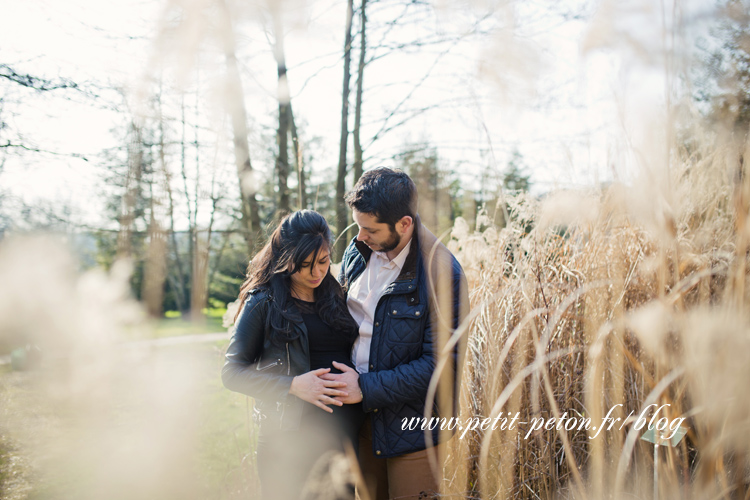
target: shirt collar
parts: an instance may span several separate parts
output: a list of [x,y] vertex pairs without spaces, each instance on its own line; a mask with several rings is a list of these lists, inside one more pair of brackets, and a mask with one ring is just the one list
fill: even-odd
[[374,252],[375,256],[381,261],[381,267],[387,267],[391,269],[397,268],[399,271],[402,269],[409,252],[412,241],[412,238],[410,238],[406,245],[398,255],[393,259],[389,261],[389,260],[385,252]]

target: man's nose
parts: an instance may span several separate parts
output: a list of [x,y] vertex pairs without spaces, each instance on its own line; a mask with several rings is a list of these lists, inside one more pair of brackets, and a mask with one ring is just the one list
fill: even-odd
[[366,240],[365,239],[365,233],[363,229],[360,229],[357,235],[357,240],[362,241]]

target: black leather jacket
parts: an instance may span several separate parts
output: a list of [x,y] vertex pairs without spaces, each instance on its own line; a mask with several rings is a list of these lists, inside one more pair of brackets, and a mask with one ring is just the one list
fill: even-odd
[[264,429],[278,429],[291,430],[299,427],[305,402],[289,393],[293,377],[310,371],[308,335],[304,322],[295,325],[300,331],[298,338],[282,345],[277,345],[271,342],[267,324],[270,296],[267,290],[260,289],[251,291],[242,311],[226,353],[226,360],[222,370],[222,381],[228,389],[254,397],[256,418],[260,419],[261,425]]

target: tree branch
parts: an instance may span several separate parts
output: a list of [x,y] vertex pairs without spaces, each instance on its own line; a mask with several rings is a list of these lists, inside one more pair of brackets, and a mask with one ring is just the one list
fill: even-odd
[[65,78],[55,81],[41,78],[26,74],[19,74],[7,64],[0,64],[0,77],[15,83],[19,85],[39,91],[47,91],[61,89],[79,89],[79,85],[71,80]]
[[84,155],[76,153],[63,153],[36,148],[10,142],[11,141],[6,141],[6,143],[0,145],[0,149],[9,148],[15,148],[37,153],[51,154],[51,155],[72,157],[81,159],[88,162],[89,158]]

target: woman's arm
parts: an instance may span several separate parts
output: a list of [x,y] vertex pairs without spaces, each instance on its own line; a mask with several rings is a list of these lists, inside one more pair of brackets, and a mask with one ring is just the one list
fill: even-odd
[[[238,320],[234,334],[227,349],[225,363],[222,370],[222,381],[227,388],[233,391],[242,393],[257,399],[273,401],[283,401],[289,392],[293,377],[265,371],[258,369],[258,363],[261,359],[265,334],[265,322],[269,308],[267,295],[257,294],[251,296],[246,302]],[[269,363],[273,360],[262,360]]]

